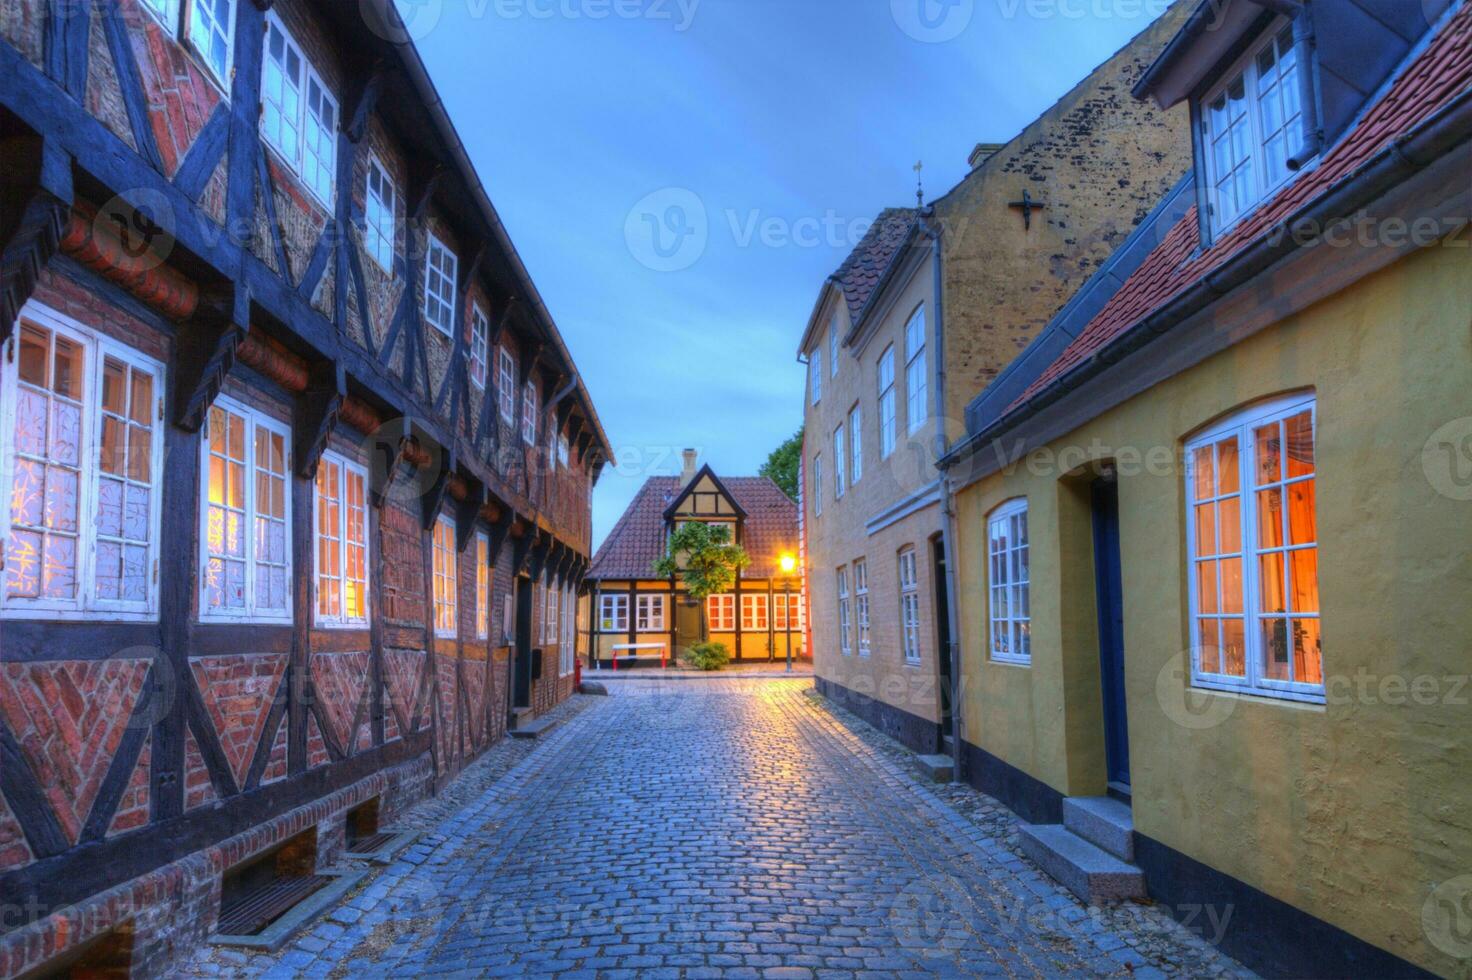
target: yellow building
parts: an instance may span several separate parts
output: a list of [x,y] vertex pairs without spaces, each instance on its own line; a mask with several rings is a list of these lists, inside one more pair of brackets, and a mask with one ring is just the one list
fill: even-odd
[[591,595],[592,618],[589,637],[590,667],[612,669],[632,666],[673,665],[684,651],[703,638],[700,605],[691,602],[679,579],[656,578],[653,565],[665,554],[667,537],[681,524],[697,521],[728,528],[731,540],[744,549],[751,560],[730,593],[712,596],[706,601],[705,620],[710,641],[726,644],[735,662],[773,662],[805,657],[802,580],[796,565],[798,549],[797,507],[774,482],[764,477],[718,477],[709,466],[698,466],[695,450],[684,451],[684,469],[680,477],[650,477],[597,551],[584,587]]
[[1125,248],[1149,253],[1081,331],[1047,330],[967,411],[968,433],[941,462],[955,507],[966,777],[1020,813],[1027,852],[1081,894],[1140,889],[1254,969],[1295,976],[1472,975],[1472,695],[1467,684],[1472,615],[1472,264],[1466,228],[1472,208],[1472,11],[1460,4],[1375,5],[1387,19],[1348,28],[1345,18],[1371,3],[1237,3],[1192,19],[1135,89],[1165,106],[1188,102],[1196,122],[1194,206],[1160,211]]

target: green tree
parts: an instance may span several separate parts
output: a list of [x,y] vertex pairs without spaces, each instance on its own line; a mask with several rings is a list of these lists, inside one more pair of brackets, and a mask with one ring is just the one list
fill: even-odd
[[770,478],[792,499],[796,501],[799,489],[799,466],[804,436],[804,431],[801,427],[795,434],[773,450],[759,471],[759,475]]
[[742,548],[731,541],[729,528],[692,521],[681,526],[669,536],[666,553],[654,563],[653,574],[660,578],[679,577],[691,600],[697,604],[700,612],[702,641],[708,640],[708,625],[705,613],[705,600],[710,596],[732,591],[740,571],[750,565],[750,558]]

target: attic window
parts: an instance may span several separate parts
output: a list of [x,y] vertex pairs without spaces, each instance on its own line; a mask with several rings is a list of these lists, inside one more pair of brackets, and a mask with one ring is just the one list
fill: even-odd
[[1212,232],[1220,233],[1286,183],[1294,171],[1289,162],[1305,144],[1300,63],[1291,25],[1280,21],[1226,73],[1223,81],[1200,100],[1199,111],[1202,156],[1208,180],[1206,192]]

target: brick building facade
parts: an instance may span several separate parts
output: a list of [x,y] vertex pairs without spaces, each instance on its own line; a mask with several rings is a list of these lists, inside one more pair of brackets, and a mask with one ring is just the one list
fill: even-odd
[[590,554],[590,491],[608,455],[608,442],[569,352],[479,182],[391,5],[283,0],[119,0],[65,5],[23,0],[0,10],[0,471],[12,504],[0,522],[0,889],[0,976],[75,964],[162,975],[219,925],[267,857],[280,877],[313,876],[362,836],[445,783],[517,722],[567,698],[574,680],[576,594]]

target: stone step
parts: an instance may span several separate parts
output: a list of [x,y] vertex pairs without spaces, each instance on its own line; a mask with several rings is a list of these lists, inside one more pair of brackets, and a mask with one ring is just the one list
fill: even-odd
[[953,777],[953,758],[948,755],[919,755],[916,760],[934,782],[941,783],[950,782]]
[[1130,805],[1111,797],[1070,797],[1063,800],[1063,824],[1076,835],[1126,862],[1132,862],[1134,837],[1132,813]]
[[519,739],[535,739],[556,725],[556,721],[544,717],[519,724],[509,732],[511,737]]
[[1021,848],[1037,865],[1085,902],[1147,897],[1144,875],[1138,868],[1119,859],[1076,835],[1062,825],[1038,825],[1020,824],[1019,828]]
[[514,729],[520,728],[531,722],[535,715],[533,707],[516,707],[511,709],[510,716],[509,728]]

